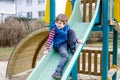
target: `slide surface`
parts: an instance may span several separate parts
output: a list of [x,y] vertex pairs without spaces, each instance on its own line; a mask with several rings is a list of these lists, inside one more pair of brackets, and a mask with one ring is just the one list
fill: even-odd
[[[28,80],[54,80],[51,75],[54,73],[55,69],[61,58],[59,54],[55,52],[54,51],[52,47],[51,48],[50,52],[47,56],[43,56],[43,57],[40,61],[36,66],[32,72],[27,79]],[[83,40],[85,43],[86,41],[87,40],[89,35],[90,35],[92,28],[94,25],[96,20],[99,7],[100,1],[101,0],[97,0],[97,3],[96,10],[92,19],[91,22],[85,23],[82,22],[82,19],[80,7],[80,0],[76,0],[75,4],[74,9],[71,16],[69,20],[69,22],[68,22],[72,29],[74,29],[76,33],[78,38]],[[78,46],[77,44],[77,49],[74,55],[73,56],[69,53],[71,58],[66,65],[64,70],[62,80],[67,80],[70,73],[72,69],[74,64],[75,64],[75,62],[78,58],[84,45],[83,43],[83,45],[79,44]]]

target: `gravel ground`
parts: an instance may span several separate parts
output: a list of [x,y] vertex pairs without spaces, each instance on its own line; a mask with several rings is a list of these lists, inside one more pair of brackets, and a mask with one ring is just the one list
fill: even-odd
[[[0,61],[0,80],[5,80],[5,76],[7,64],[7,61]],[[97,80],[101,77],[100,76],[88,75],[82,74],[78,74],[78,76],[79,78],[77,79],[82,80]],[[28,77],[29,72],[25,72],[27,73],[20,74],[20,75],[13,78],[11,79],[14,80],[26,80],[27,75]],[[117,73],[117,80],[120,80],[120,65],[119,67],[119,71]],[[120,58],[119,57],[119,59],[120,59]]]
[[[7,61],[0,61],[0,80],[5,80],[6,69],[7,65]],[[88,75],[82,74],[78,74],[79,76],[78,75],[79,80],[97,80],[101,77],[100,76]],[[15,77],[16,78],[10,79],[13,80],[26,80],[27,77],[30,72],[25,72],[27,73],[21,74],[20,75]],[[118,60],[118,65],[119,69],[117,73],[117,80],[120,80],[120,48],[118,52],[119,53]]]
[[7,61],[0,61],[0,80],[5,80],[6,69],[7,65]]

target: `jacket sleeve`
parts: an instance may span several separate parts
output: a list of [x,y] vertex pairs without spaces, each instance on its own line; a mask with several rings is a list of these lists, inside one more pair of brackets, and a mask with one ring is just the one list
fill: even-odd
[[46,50],[49,51],[50,49],[51,44],[52,44],[54,36],[55,36],[55,32],[54,28],[53,28],[50,33],[46,43]]

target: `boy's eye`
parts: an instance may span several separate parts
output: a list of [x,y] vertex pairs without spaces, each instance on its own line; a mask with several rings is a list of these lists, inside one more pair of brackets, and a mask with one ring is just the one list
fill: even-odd
[[61,24],[60,22],[59,24]]

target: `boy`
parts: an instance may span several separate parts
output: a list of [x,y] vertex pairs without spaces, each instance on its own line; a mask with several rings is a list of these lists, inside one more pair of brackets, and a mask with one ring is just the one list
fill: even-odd
[[76,39],[75,32],[71,29],[70,28],[67,24],[68,20],[68,18],[63,14],[59,14],[56,19],[54,24],[53,24],[52,28],[50,32],[50,34],[46,43],[46,49],[45,53],[46,55],[49,51],[50,49],[50,45],[51,45],[53,41],[53,47],[55,50],[56,51],[60,54],[62,58],[58,65],[57,66],[56,70],[55,71],[52,76],[54,78],[58,80],[60,80],[62,76],[62,72],[64,68],[64,67],[67,62],[69,58],[68,51],[68,47],[70,47],[70,50],[73,55],[76,49],[76,42],[81,43],[82,43],[81,41]]

